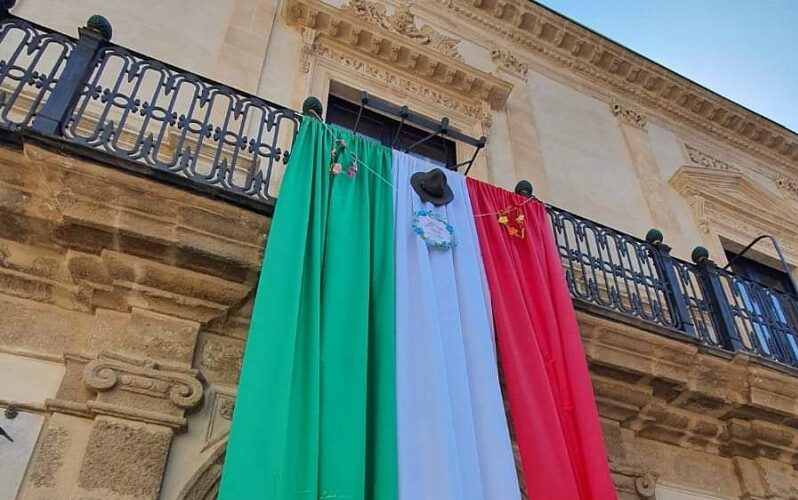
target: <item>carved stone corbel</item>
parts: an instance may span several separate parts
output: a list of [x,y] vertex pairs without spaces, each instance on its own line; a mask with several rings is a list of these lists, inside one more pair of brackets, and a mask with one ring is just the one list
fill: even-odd
[[490,50],[490,53],[493,60],[498,66],[511,73],[523,79],[529,70],[529,64],[519,59],[511,52],[494,45]]
[[710,230],[709,223],[709,217],[707,216],[705,207],[706,199],[699,195],[692,195],[687,197],[687,201],[701,232],[708,234]]
[[301,27],[302,39],[302,45],[300,55],[300,68],[303,73],[309,73],[311,66],[312,57],[317,51],[317,46],[316,41],[318,37],[318,32],[314,29],[306,27]]
[[775,179],[777,185],[786,193],[790,196],[794,197],[798,197],[798,180],[790,179],[783,176],[780,176]]
[[96,399],[85,404],[91,413],[108,415],[133,420],[162,425],[176,429],[182,429],[186,426],[185,412],[197,406],[203,397],[203,387],[196,370],[162,364],[152,360],[130,358],[117,354],[104,352],[85,366],[83,373],[83,381],[90,391],[96,393]]
[[643,113],[637,110],[622,104],[615,100],[611,101],[611,110],[613,114],[620,122],[645,130],[647,122],[647,116]]

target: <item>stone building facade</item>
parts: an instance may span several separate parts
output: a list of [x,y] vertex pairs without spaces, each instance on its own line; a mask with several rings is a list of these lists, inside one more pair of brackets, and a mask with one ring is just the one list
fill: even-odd
[[[436,120],[446,115],[454,128],[489,140],[471,175],[511,189],[519,179],[531,179],[539,199],[639,238],[654,226],[662,230],[674,256],[688,259],[694,246],[703,245],[719,266],[760,233],[777,237],[789,263],[798,263],[798,135],[537,4],[520,0],[439,0],[378,2],[369,0],[232,0],[154,1],[18,0],[11,13],[59,32],[74,34],[90,15],[101,13],[112,22],[114,43],[297,111],[307,95],[348,97],[360,89]],[[218,487],[252,303],[271,218],[266,214],[181,185],[118,168],[118,163],[17,128],[3,133],[0,155],[0,402],[0,425],[15,441],[0,441],[0,499],[211,500]],[[665,327],[576,301],[615,484],[622,499],[798,499],[798,370],[758,355],[709,346]],[[764,244],[749,255],[756,263],[778,269],[777,252]],[[471,149],[458,143],[457,159],[470,158]]]

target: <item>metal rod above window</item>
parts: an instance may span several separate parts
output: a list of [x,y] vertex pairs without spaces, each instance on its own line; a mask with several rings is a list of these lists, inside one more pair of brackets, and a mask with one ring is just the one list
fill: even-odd
[[363,109],[368,108],[399,119],[401,124],[413,124],[430,132],[427,136],[406,148],[406,153],[411,151],[425,142],[437,136],[441,136],[475,147],[474,153],[470,159],[449,167],[455,170],[462,166],[467,166],[466,170],[467,174],[476,158],[477,154],[486,144],[487,138],[483,136],[476,138],[472,137],[449,125],[449,119],[445,116],[438,123],[410,110],[408,106],[399,106],[362,91],[360,95],[360,109],[354,130],[357,134]]

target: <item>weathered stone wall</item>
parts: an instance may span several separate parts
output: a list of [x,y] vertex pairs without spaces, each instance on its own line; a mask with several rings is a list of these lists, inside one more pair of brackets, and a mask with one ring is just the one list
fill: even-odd
[[614,478],[622,499],[655,498],[661,500],[704,497],[698,496],[679,497],[676,489],[711,498],[736,499],[795,498],[798,486],[798,474],[795,469],[798,449],[798,387],[795,370],[772,367],[743,354],[731,355],[706,348],[681,338],[670,338],[581,311],[578,317],[585,345]]
[[[145,499],[158,498],[173,439],[185,432],[192,413],[211,405],[226,406],[228,419],[248,324],[249,305],[258,275],[269,219],[235,207],[181,191],[115,169],[71,158],[31,144],[21,149],[0,147],[0,354],[2,358],[1,406],[15,405],[24,414],[42,415],[44,420],[19,431],[18,439],[39,437],[19,498],[44,499],[60,498]],[[15,418],[1,425],[15,431]]]

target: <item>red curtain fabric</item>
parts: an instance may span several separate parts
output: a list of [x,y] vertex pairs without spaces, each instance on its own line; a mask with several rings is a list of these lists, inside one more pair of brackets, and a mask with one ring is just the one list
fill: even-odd
[[[523,238],[509,234],[508,229],[516,223],[516,213],[510,213],[510,226],[500,224],[496,215],[475,217],[491,296],[501,368],[506,386],[512,424],[518,442],[525,481],[531,499],[604,500],[617,498],[611,480],[596,406],[577,323],[554,238],[544,206],[535,200],[520,206],[519,212],[524,214],[525,233]],[[524,199],[508,191],[468,178],[468,189],[475,214],[492,214],[511,206],[523,203]]]

